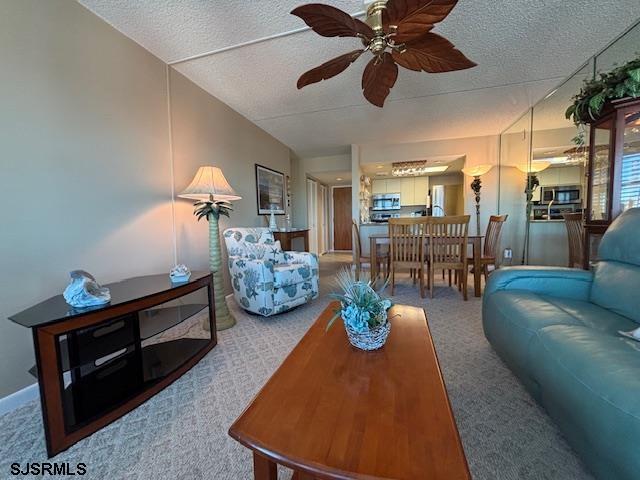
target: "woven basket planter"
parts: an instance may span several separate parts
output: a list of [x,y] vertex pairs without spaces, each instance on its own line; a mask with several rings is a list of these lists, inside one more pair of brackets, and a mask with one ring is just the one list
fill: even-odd
[[376,350],[382,347],[385,343],[390,332],[390,322],[387,321],[386,323],[373,329],[363,333],[359,333],[351,328],[345,323],[345,327],[350,343],[355,347],[362,350],[369,351]]

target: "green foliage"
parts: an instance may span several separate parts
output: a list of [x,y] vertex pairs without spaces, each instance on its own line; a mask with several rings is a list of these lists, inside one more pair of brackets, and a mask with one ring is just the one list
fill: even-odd
[[362,275],[362,279],[357,281],[354,273],[350,268],[344,267],[336,275],[336,284],[343,293],[333,293],[329,295],[330,298],[340,301],[342,307],[335,311],[335,313],[328,323],[326,329],[328,330],[333,324],[342,314],[345,309],[350,306],[354,306],[359,310],[369,312],[368,320],[369,328],[374,328],[385,323],[388,319],[385,313],[392,306],[392,302],[381,295],[388,283],[388,281],[383,284],[377,291],[375,285],[366,275]]
[[[640,57],[639,57],[607,73],[600,74],[600,78],[586,81],[580,92],[573,97],[574,103],[568,107],[565,114],[567,119],[572,119],[577,126],[588,124],[598,120],[603,108],[607,102],[628,97],[635,98],[640,97]],[[580,135],[573,140],[580,145],[584,142],[584,136]]]
[[209,200],[207,201],[199,201],[194,204],[194,214],[199,221],[203,218],[208,220],[210,215],[217,219],[222,215],[229,217],[230,215],[230,211],[233,211],[231,203],[224,201],[217,201]]

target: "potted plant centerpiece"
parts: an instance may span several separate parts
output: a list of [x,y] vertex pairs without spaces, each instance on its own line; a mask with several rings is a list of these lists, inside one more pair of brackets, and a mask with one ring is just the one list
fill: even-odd
[[347,268],[343,268],[336,276],[336,282],[343,293],[330,294],[330,297],[340,302],[340,307],[327,325],[327,331],[338,318],[342,318],[350,343],[357,348],[368,351],[381,348],[385,343],[390,331],[390,324],[388,316],[388,311],[392,304],[390,300],[382,297],[381,293],[386,286],[386,282],[377,292],[374,287],[373,282],[364,278],[357,281],[354,272]]

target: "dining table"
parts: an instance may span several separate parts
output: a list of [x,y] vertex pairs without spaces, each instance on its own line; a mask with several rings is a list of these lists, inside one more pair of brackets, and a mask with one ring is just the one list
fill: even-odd
[[[481,263],[482,253],[482,240],[485,235],[468,235],[467,243],[472,246],[472,250],[474,286],[474,297],[481,297],[481,285],[482,267]],[[370,243],[371,278],[377,278],[378,273],[377,248],[378,244],[382,244],[389,243],[389,233],[378,233],[369,235]]]

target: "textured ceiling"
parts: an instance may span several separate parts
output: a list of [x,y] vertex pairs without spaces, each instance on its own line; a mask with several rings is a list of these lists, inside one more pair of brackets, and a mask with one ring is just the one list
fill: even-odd
[[[496,134],[505,128],[521,113],[637,20],[639,0],[502,0],[460,0],[453,13],[435,30],[448,38],[479,66],[471,70],[435,75],[413,72],[402,69],[397,83],[383,110],[369,105],[361,95],[360,80],[366,60],[364,56],[340,76],[298,91],[294,84],[301,73],[333,57],[359,47],[358,40],[322,38],[308,31],[228,51],[177,65],[177,69],[203,88],[232,107],[302,155],[311,151],[317,153],[355,143],[388,142],[406,142]],[[82,4],[165,61],[169,62],[299,28],[305,24],[288,12],[304,0],[80,0]],[[323,0],[350,13],[360,12],[363,8],[361,0]]]

